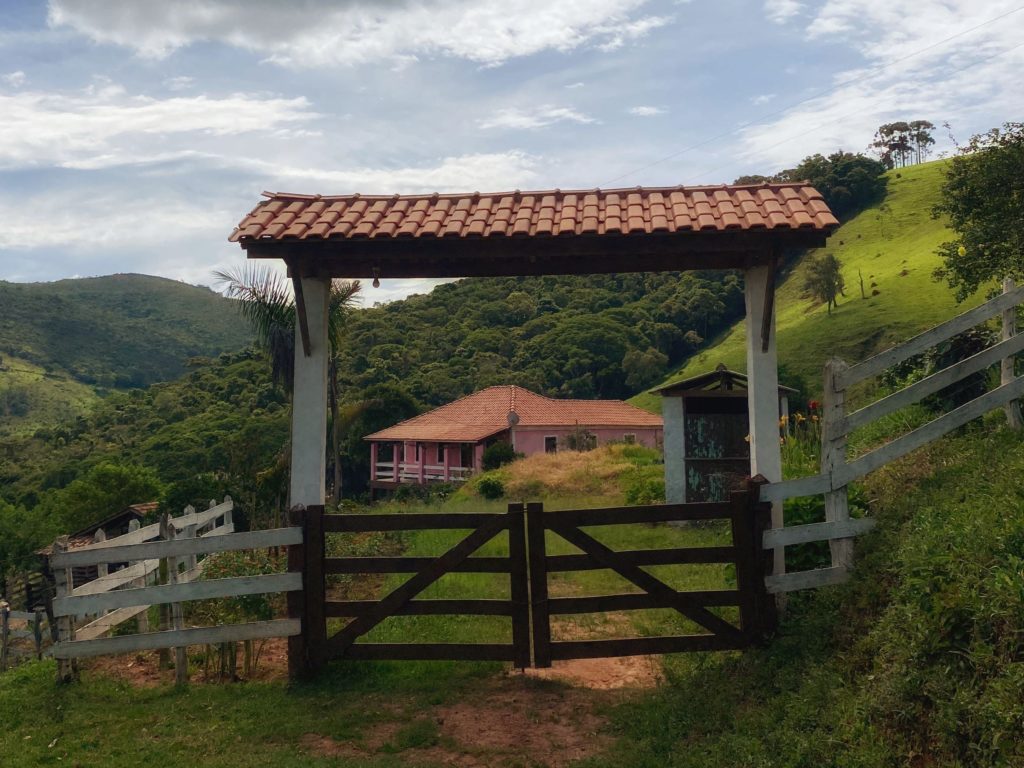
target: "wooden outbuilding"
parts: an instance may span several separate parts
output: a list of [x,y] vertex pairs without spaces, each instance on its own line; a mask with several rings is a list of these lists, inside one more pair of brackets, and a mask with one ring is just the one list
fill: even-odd
[[[751,470],[750,429],[747,376],[720,365],[713,371],[659,387],[651,391],[662,396],[662,408],[665,431],[664,445],[666,502],[681,503],[727,500],[730,491],[739,489]],[[789,409],[788,397],[797,391],[786,386],[778,386],[778,403],[780,421],[788,419]]]

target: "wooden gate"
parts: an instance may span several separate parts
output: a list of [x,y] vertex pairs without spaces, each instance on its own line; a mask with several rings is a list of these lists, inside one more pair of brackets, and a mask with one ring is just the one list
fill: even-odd
[[[303,525],[303,546],[290,548],[289,569],[303,571],[303,591],[289,594],[289,617],[302,620],[302,634],[290,638],[289,657],[292,674],[314,672],[331,659],[451,660],[491,660],[512,662],[517,668],[550,666],[552,660],[562,659],[744,648],[764,637],[774,624],[774,606],[763,585],[771,561],[761,545],[762,532],[770,526],[770,505],[756,503],[757,487],[732,494],[729,502],[664,505],[546,512],[541,503],[510,504],[504,513],[357,514],[324,514],[321,507],[298,512],[292,524]],[[643,609],[672,608],[707,632],[667,637],[574,641],[551,641],[551,617],[556,615]],[[443,615],[510,616],[511,634],[505,643],[385,642],[356,642],[390,616]],[[588,526],[730,520],[732,543],[726,546],[614,551],[581,529]],[[389,532],[432,529],[470,531],[440,556],[324,557],[326,533]],[[549,573],[609,568],[642,590],[637,593],[548,599]],[[645,570],[643,566],[728,563],[736,566],[736,589],[679,592]],[[452,571],[508,574],[508,599],[417,599],[427,588]],[[413,574],[409,579],[378,600],[327,600],[325,584],[329,574]],[[508,556],[473,556],[481,547],[505,531],[508,536]],[[581,554],[547,554],[547,534],[556,534],[581,550]],[[709,609],[726,606],[738,607],[739,623],[730,622]],[[335,617],[352,619],[329,638],[327,620]]]
[[[764,639],[775,624],[774,604],[764,588],[764,577],[771,565],[761,546],[762,532],[770,526],[770,505],[752,503],[758,492],[733,492],[728,502],[697,503],[545,512],[541,503],[527,505],[530,565],[532,629],[535,667],[550,667],[552,660],[739,649]],[[677,636],[568,641],[551,641],[551,616],[645,609],[672,608],[707,632]],[[624,551],[614,551],[584,531],[582,527],[644,523],[713,521],[723,519],[730,521],[732,545]],[[548,598],[548,574],[555,572],[567,572],[593,569],[611,569],[641,592],[597,596]],[[677,591],[642,566],[733,563],[737,572],[735,590]],[[547,553],[547,532],[554,533],[580,550],[582,554],[552,555]],[[731,623],[709,609],[733,605],[739,608],[739,624]]]

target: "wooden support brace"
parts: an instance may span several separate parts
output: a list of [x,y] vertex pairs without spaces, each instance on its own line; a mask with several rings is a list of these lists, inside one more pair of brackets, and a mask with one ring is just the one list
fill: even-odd
[[310,333],[307,313],[301,278],[297,273],[292,273],[292,279],[295,301],[296,317],[299,327],[303,352],[305,357],[311,357],[311,350]]

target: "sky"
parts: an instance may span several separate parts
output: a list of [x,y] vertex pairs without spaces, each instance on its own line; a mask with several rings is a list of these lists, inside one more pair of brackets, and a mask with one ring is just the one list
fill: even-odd
[[[809,153],[866,150],[880,123],[924,118],[937,124],[935,154],[949,153],[975,133],[1024,116],[1024,0],[287,0],[0,0],[0,280],[36,282],[135,271],[211,286],[213,270],[241,266],[244,255],[226,237],[264,191],[377,194],[723,183],[747,173],[769,173],[794,165]],[[386,280],[363,294],[369,304],[429,290],[430,281]]]

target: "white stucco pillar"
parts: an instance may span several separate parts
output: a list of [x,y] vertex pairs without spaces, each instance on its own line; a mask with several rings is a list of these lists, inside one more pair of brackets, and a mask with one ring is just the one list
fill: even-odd
[[330,280],[325,278],[301,278],[302,289],[308,321],[310,352],[308,357],[304,354],[299,321],[296,322],[295,363],[293,393],[290,498],[293,505],[323,505],[325,500],[325,476],[327,433],[328,373],[329,344],[327,334]]
[[662,396],[662,406],[664,429],[663,441],[666,502],[674,504],[685,503],[685,443],[683,398],[676,396]]
[[[770,285],[772,265],[764,265],[746,269],[745,274],[746,333],[746,358],[750,439],[751,475],[762,475],[770,482],[779,482],[782,478],[782,471],[779,422],[778,366],[775,333],[775,311],[768,320],[768,349],[762,349],[762,331],[765,321],[766,288]],[[782,502],[775,502],[772,511],[772,528],[783,527]],[[785,567],[783,549],[775,549],[774,570],[777,574],[784,573]]]

